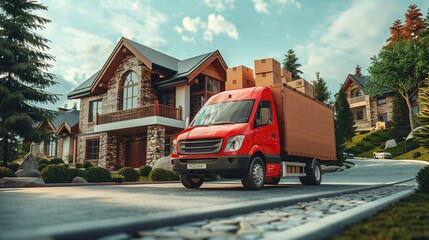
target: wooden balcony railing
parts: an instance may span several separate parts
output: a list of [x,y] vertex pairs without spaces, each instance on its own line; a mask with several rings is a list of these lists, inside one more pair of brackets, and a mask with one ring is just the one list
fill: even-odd
[[153,116],[160,116],[180,120],[182,119],[182,107],[176,108],[165,105],[159,104],[159,101],[155,101],[154,104],[132,109],[122,110],[110,113],[98,114],[97,116],[96,123],[97,125],[135,119],[148,117]]
[[365,101],[365,96],[359,96],[357,97],[349,98],[348,100],[349,104],[358,103],[356,102],[361,102]]

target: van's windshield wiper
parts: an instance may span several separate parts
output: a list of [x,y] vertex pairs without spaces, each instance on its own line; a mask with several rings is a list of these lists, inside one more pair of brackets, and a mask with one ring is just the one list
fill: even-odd
[[235,124],[235,122],[226,121],[222,121],[220,122],[216,122],[210,125],[215,125],[230,124]]

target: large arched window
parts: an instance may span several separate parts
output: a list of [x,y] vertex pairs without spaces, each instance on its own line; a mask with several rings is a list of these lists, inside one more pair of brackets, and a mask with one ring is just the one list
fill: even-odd
[[120,106],[122,110],[130,109],[135,108],[137,107],[138,99],[138,78],[137,74],[133,71],[130,71],[126,73],[126,77],[124,78],[122,87],[122,91],[121,95],[122,95]]

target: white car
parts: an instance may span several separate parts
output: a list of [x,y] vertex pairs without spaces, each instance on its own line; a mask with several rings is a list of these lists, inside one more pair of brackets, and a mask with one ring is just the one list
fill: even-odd
[[374,152],[373,154],[373,158],[376,159],[392,159],[392,154],[388,152]]

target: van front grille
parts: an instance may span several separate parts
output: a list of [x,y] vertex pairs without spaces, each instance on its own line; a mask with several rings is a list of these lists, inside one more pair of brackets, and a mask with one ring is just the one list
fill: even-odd
[[189,155],[194,154],[210,154],[217,153],[220,151],[222,144],[222,139],[199,139],[195,140],[189,140],[179,141],[178,147],[179,153],[184,155],[189,154]]

